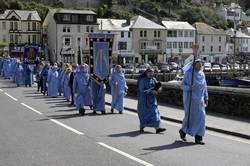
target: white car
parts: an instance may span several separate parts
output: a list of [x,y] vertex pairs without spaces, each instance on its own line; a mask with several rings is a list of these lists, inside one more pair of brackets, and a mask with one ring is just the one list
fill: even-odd
[[221,69],[219,65],[213,65],[212,70],[212,71],[216,72],[221,71]]
[[204,68],[205,73],[206,72],[208,72],[212,71],[211,63],[205,63],[203,68]]

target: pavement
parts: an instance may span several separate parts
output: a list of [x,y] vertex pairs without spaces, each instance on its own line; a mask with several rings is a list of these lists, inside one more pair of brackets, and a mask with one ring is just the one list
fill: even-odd
[[[250,160],[250,142],[249,140],[212,131],[207,131],[205,138],[206,145],[202,146],[193,143],[193,138],[187,136],[188,142],[182,142],[179,138],[178,132],[180,124],[163,120],[162,125],[168,129],[164,134],[155,134],[154,129],[146,128],[145,134],[138,131],[139,122],[136,113],[129,111],[125,111],[122,115],[109,113],[110,108],[107,104],[107,115],[93,114],[89,109],[85,117],[79,117],[75,108],[70,106],[62,97],[54,98],[50,98],[36,92],[35,87],[28,88],[22,87],[18,88],[8,80],[0,79],[0,166],[119,166],[191,166],[249,166]],[[130,107],[130,102],[125,104]]]
[[[235,136],[243,138],[248,139],[250,140],[250,120],[235,117],[217,113],[207,113],[206,118],[206,128],[209,130],[218,132]],[[181,123],[184,116],[184,112],[183,108],[178,108],[176,107],[163,105],[163,103],[159,103],[159,109],[161,114],[161,118],[165,120],[174,122],[179,123]],[[137,100],[136,100],[132,98],[125,97],[124,101],[125,109],[130,111],[137,112],[136,107],[137,109]],[[112,97],[110,94],[106,94],[106,103],[110,105],[111,105]]]

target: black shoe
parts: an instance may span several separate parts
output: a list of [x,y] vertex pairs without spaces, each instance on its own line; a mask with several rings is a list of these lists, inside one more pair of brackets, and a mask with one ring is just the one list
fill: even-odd
[[102,111],[102,115],[106,115],[106,114],[105,110],[103,113]]
[[140,128],[140,132],[144,132],[144,128]]
[[112,115],[114,113],[114,109],[112,107],[111,111]]
[[157,129],[156,130],[156,134],[158,134],[166,131],[166,129],[164,128],[159,128]]
[[96,114],[96,111],[93,111],[93,114]]
[[85,108],[84,110],[83,108],[79,110],[79,112],[80,116],[84,116],[85,114]]
[[123,114],[123,111],[120,111],[119,114]]
[[91,105],[89,106],[90,110],[93,110],[93,106]]
[[206,143],[201,140],[195,140],[195,143],[199,145],[206,145],[204,144]]
[[186,142],[187,141],[186,138],[186,134],[181,130],[179,130],[180,137],[182,140],[182,141]]

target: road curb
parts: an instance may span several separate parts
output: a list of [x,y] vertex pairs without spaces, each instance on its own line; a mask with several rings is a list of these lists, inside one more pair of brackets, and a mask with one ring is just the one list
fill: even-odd
[[[206,129],[212,131],[220,133],[229,135],[234,136],[241,138],[247,139],[250,140],[250,135],[248,135],[236,132],[223,129],[213,127],[209,126],[206,126]],[[182,124],[182,121],[177,119],[167,117],[163,116],[161,116],[161,119],[172,122],[180,124]],[[138,112],[134,109],[126,107],[124,107],[125,110],[136,113]],[[111,106],[111,103],[107,102],[105,102],[107,106],[108,105]]]

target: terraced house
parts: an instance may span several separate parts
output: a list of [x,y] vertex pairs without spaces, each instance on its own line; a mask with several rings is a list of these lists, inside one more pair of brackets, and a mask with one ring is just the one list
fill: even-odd
[[24,49],[24,45],[27,44],[39,45],[40,47],[41,41],[41,19],[37,12],[38,11],[17,10],[7,10],[2,14],[0,16],[0,42],[6,43],[8,46],[4,49],[9,52],[10,56],[13,57],[21,58],[23,54]]

